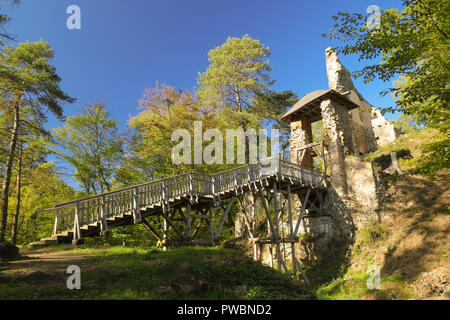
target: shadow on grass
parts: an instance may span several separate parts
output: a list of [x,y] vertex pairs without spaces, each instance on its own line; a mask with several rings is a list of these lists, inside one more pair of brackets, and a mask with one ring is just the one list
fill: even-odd
[[46,278],[41,281],[26,281],[20,279],[0,284],[0,299],[164,299],[302,299],[309,298],[305,290],[287,276],[258,262],[253,261],[240,252],[228,249],[212,248],[178,248],[166,252],[152,249],[126,249],[122,248],[100,249],[89,248],[76,250],[89,257],[80,265],[82,290],[68,290],[65,282],[69,275],[61,274]]

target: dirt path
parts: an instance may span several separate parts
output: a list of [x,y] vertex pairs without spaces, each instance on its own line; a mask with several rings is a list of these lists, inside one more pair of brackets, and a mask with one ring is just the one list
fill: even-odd
[[32,250],[28,250],[24,249],[21,253],[22,259],[9,262],[0,266],[0,274],[10,275],[23,277],[24,276],[28,276],[34,273],[41,273],[49,275],[64,275],[68,267],[72,265],[76,265],[85,270],[92,266],[92,263],[88,261],[88,255],[74,251],[59,251],[53,252],[48,249],[42,248],[44,249]]

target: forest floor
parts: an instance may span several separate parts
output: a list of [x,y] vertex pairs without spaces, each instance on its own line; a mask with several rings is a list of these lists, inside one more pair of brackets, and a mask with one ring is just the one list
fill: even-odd
[[[302,287],[300,283],[291,280],[288,276],[252,260],[239,251],[219,248],[179,248],[167,251],[148,249],[113,247],[82,247],[74,249],[70,245],[66,246],[27,249],[21,250],[21,259],[0,264],[0,299],[159,299],[308,299],[313,298]],[[81,271],[81,290],[68,290],[66,282],[71,275],[65,272],[70,265],[77,265]]]

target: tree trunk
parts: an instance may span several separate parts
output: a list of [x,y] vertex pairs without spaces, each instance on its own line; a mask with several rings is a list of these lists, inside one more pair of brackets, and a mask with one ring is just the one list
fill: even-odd
[[[249,143],[249,141],[246,134],[246,128],[245,123],[242,123],[241,127],[244,132],[245,155],[245,163],[248,164],[250,160]],[[237,107],[239,112],[241,112],[243,111],[242,107],[242,103],[241,98],[239,92],[239,88],[236,84],[235,86],[235,91]]]
[[13,223],[11,238],[11,242],[15,245],[17,241],[17,237],[18,223],[20,211],[21,203],[21,186],[22,164],[22,154],[23,150],[22,141],[19,145],[18,164],[18,172],[16,182],[16,205],[14,218]]
[[5,235],[7,222],[8,208],[9,192],[13,162],[19,133],[20,119],[19,109],[20,97],[19,97],[16,102],[13,109],[14,115],[14,123],[13,130],[11,134],[10,147],[6,162],[6,168],[5,175],[2,187],[1,199],[2,201],[1,213],[0,228],[0,243],[5,241]]

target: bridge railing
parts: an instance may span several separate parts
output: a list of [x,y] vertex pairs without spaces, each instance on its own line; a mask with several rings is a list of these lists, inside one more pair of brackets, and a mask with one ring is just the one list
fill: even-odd
[[222,192],[224,192],[238,188],[248,184],[252,182],[260,180],[261,176],[261,164],[254,164],[225,171],[223,171],[213,175],[214,184],[214,188],[215,194]]
[[187,195],[192,196],[200,196],[211,194],[211,184],[212,180],[209,176],[193,173],[188,173],[142,184],[98,195],[88,197],[60,204],[55,206],[56,214],[54,230],[54,234],[69,230],[74,226],[75,220],[75,215],[77,215],[79,225],[85,225],[97,222],[104,218],[108,218],[128,213],[133,213],[138,208],[146,207],[157,204],[163,205],[170,199]]
[[319,187],[325,187],[324,175],[323,174],[313,170],[300,167],[299,165],[286,161],[280,160],[280,166],[279,175],[286,178],[296,181],[302,182],[304,184],[308,184],[312,186]]
[[253,164],[220,172],[213,175],[194,173],[187,173],[110,192],[80,199],[55,206],[56,215],[53,233],[55,234],[72,229],[76,223],[81,226],[98,222],[108,218],[128,213],[134,214],[141,208],[159,205],[164,209],[169,201],[184,197],[190,197],[190,201],[207,196],[215,196],[223,192],[234,190],[254,182],[259,181],[264,177],[277,175],[301,183],[320,187],[324,184],[322,174],[309,169],[305,169],[296,164],[276,159],[272,159],[268,161],[276,160],[276,165],[270,170],[265,170],[268,163]]

